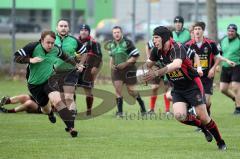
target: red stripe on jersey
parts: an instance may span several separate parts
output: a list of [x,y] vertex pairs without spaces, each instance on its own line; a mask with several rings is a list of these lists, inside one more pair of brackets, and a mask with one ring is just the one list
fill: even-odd
[[198,87],[203,97],[204,94],[204,91],[202,83],[200,77],[196,77],[195,79],[194,77],[194,80]]
[[185,45],[189,45],[189,46],[195,43],[195,41],[196,40],[192,39],[185,44]]
[[191,81],[192,79],[189,74],[188,72],[188,68],[192,68],[192,63],[190,59],[187,58],[183,60],[181,68],[184,73],[187,77],[187,79],[188,77]]
[[213,65],[214,58],[214,54],[212,53],[210,55],[209,64],[209,68],[210,70]]

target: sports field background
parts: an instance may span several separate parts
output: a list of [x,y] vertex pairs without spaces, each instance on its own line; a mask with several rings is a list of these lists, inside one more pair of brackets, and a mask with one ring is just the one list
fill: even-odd
[[[116,108],[102,115],[92,119],[76,121],[76,127],[79,132],[79,137],[72,139],[69,134],[64,131],[64,125],[59,117],[56,124],[51,124],[48,120],[47,116],[22,113],[14,114],[0,114],[0,159],[13,158],[19,159],[38,158],[51,159],[55,158],[60,159],[100,159],[104,158],[113,159],[144,159],[148,158],[185,159],[219,158],[240,159],[240,116],[235,116],[232,114],[234,109],[234,103],[219,92],[216,86],[212,100],[212,115],[218,125],[228,147],[226,152],[219,152],[214,140],[212,143],[207,143],[204,138],[202,133],[194,132],[196,128],[180,124],[172,118],[167,119],[164,114],[158,113],[163,111],[163,97],[160,95],[157,102],[157,119],[148,117],[143,119],[138,116],[139,105],[130,105],[124,102],[124,110],[129,115],[121,119],[116,119],[114,115],[116,111]],[[28,93],[25,81],[18,78],[13,78],[19,80],[13,80],[5,75],[9,72],[0,72],[0,96],[7,95],[13,96],[24,93]],[[1,57],[9,64],[11,57],[11,45],[9,39],[0,39]],[[108,53],[103,49],[103,56],[105,63],[100,74],[109,77],[110,75],[108,64]],[[114,92],[113,87],[110,82],[98,81],[96,88],[110,92]],[[80,112],[85,110],[85,97],[77,95],[77,101],[78,109]],[[140,59],[144,60],[144,42],[136,44],[142,53]],[[32,40],[17,40],[17,49],[23,46]],[[103,100],[95,98],[94,107],[98,106]],[[148,107],[149,97],[144,97],[145,103]],[[137,88],[141,91],[146,88],[142,85]],[[114,102],[115,98],[106,99]]]
[[[218,125],[227,144],[228,148],[227,152],[220,152],[217,148],[214,140],[212,143],[207,143],[204,138],[202,133],[196,132],[194,127],[187,126],[180,124],[173,119],[168,120],[163,114],[162,119],[156,119],[144,118],[146,119],[130,118],[116,119],[114,115],[116,108],[103,115],[93,119],[87,120],[80,120],[76,121],[76,127],[79,131],[79,136],[76,138],[71,138],[69,134],[64,131],[64,125],[58,117],[56,124],[51,124],[45,115],[38,115],[21,113],[17,114],[0,114],[0,158],[16,158],[20,159],[37,158],[49,158],[68,159],[87,158],[95,159],[105,158],[128,159],[162,158],[190,158],[198,159],[207,158],[238,159],[240,156],[240,116],[235,116],[232,114],[233,110],[233,103],[216,90],[213,97],[212,115]],[[0,96],[7,95],[16,95],[22,93],[27,93],[26,85],[24,81],[12,81],[5,78],[0,78]],[[137,114],[139,107],[135,105],[128,106],[125,102],[124,109],[128,114],[133,113]],[[79,110],[85,110],[84,98],[78,95],[78,106]],[[157,109],[163,110],[162,96],[159,96],[157,104]],[[96,86],[100,89],[105,89],[113,91],[112,85],[106,85],[104,86]],[[101,99],[96,99],[95,106],[101,102]],[[145,102],[148,103],[148,98],[144,97]]]

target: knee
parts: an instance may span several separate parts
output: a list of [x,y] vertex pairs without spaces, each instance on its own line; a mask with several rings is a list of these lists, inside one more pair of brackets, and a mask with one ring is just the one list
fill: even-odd
[[199,119],[202,123],[203,124],[205,125],[210,122],[211,118],[207,115],[199,115],[198,117]]
[[25,103],[25,105],[29,108],[31,108],[35,103],[33,101],[29,100],[28,99]]
[[171,101],[172,101],[172,99],[171,92],[168,92],[165,94],[167,99]]
[[68,100],[73,100],[74,98],[74,94],[64,94],[65,99]]
[[137,92],[133,90],[128,90],[129,95],[133,96],[131,97],[136,97],[137,96]]
[[50,99],[52,105],[55,107],[62,101],[61,98],[53,98],[55,99]]
[[158,92],[158,87],[156,87],[152,89],[153,94],[155,94],[155,96]]
[[225,87],[221,87],[220,85],[220,89],[221,93],[226,93],[228,89]]

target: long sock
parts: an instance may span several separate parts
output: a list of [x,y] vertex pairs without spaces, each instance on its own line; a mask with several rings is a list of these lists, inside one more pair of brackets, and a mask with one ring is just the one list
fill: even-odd
[[235,109],[239,111],[240,111],[240,106],[237,106]]
[[74,118],[76,117],[74,117],[72,112],[64,105],[65,104],[61,102],[57,104],[59,105],[56,107],[61,109],[59,110],[58,111],[59,115],[64,122],[68,129],[69,128],[74,128]]
[[216,124],[212,119],[206,126],[205,124],[206,127],[209,131],[214,137],[217,143],[220,142],[221,142],[222,138],[220,133],[219,132],[218,128]]
[[139,94],[138,95],[136,99],[138,102],[141,109],[141,112],[146,112],[144,101],[142,100]]
[[76,93],[74,93],[73,98],[76,103]]
[[164,99],[165,107],[165,112],[169,112],[170,110],[170,102],[167,98],[165,93],[164,95]]
[[11,99],[9,98],[8,97],[5,103],[6,104],[11,104]]
[[154,110],[156,102],[157,96],[151,96],[150,99],[150,109],[153,110]]
[[181,121],[181,123],[192,126],[196,126],[202,128],[203,126],[200,120],[195,117],[194,115],[188,114],[186,120],[185,121]]
[[9,113],[16,113],[15,109],[11,109],[6,111]]
[[91,96],[87,96],[86,98],[87,110],[91,110],[92,109],[93,101],[94,99],[92,95]]
[[123,111],[123,98],[121,97],[117,98],[116,97],[117,106],[119,114],[120,113],[124,112]]

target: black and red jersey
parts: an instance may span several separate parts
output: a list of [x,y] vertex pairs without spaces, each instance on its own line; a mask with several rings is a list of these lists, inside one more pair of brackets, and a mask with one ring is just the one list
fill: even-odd
[[174,71],[166,74],[168,79],[172,83],[175,90],[183,90],[191,88],[196,88],[197,85],[196,85],[194,81],[195,77],[199,77],[195,69],[193,68],[191,60],[187,57],[187,54],[185,49],[184,46],[179,43],[174,42],[171,38],[170,42],[171,44],[171,49],[167,52],[165,53],[159,50],[157,49],[159,48],[154,47],[152,51],[149,59],[156,62],[156,61],[160,60],[163,65],[166,65],[172,63],[174,59],[180,59],[182,60],[182,64],[181,68]]
[[81,43],[86,46],[87,51],[88,55],[99,56],[97,57],[102,57],[102,55],[100,43],[99,43],[94,39],[90,36],[89,36],[85,39],[81,39],[79,36],[79,39],[80,43]]
[[193,39],[187,42],[185,45],[188,50],[192,50],[187,52],[191,53],[188,56],[189,58],[193,60],[193,66],[196,68],[197,66],[193,59],[196,52],[198,55],[200,59],[200,63],[204,74],[202,75],[207,77],[209,71],[212,67],[214,64],[214,57],[219,54],[219,51],[215,42],[214,41],[207,38],[203,38],[203,39],[202,43],[199,43],[199,44]]

